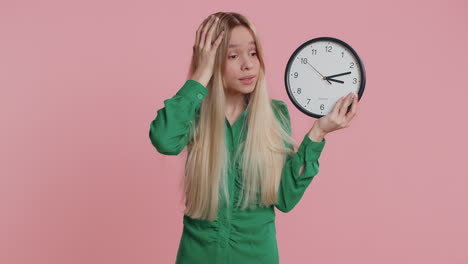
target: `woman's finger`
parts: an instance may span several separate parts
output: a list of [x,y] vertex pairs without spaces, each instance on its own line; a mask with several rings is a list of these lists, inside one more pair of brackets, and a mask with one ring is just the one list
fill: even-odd
[[198,47],[200,44],[200,39],[201,31],[203,23],[201,23],[198,28],[196,32],[195,47]]
[[334,115],[338,115],[339,114],[339,110],[341,106],[343,99],[343,97],[340,97],[336,102],[334,107],[332,111],[332,112]]
[[214,16],[210,16],[208,20],[203,27],[200,37],[200,41],[199,46],[200,48],[204,48],[206,39],[206,33],[211,23],[210,23],[213,19]]
[[350,122],[352,118],[356,115],[357,110],[357,106],[358,102],[357,95],[355,95],[353,100],[351,109],[349,113],[346,117],[347,122]]
[[351,95],[353,94],[351,93],[347,95],[343,101],[343,103],[340,109],[339,114],[340,117],[343,118],[345,117],[347,110],[352,101]]
[[204,28],[203,27],[202,38],[203,48],[207,47],[211,47],[209,45],[211,44],[207,42],[208,37],[210,28],[214,22],[215,18],[215,17],[213,14],[210,18],[210,19],[206,24]]
[[215,50],[217,50],[217,49],[223,38],[224,32],[225,31],[223,31],[219,33],[218,37],[214,43],[213,45]]
[[216,17],[209,30],[207,37],[206,43],[208,46],[208,48],[211,48],[213,36],[214,29],[215,30],[218,23],[218,17]]

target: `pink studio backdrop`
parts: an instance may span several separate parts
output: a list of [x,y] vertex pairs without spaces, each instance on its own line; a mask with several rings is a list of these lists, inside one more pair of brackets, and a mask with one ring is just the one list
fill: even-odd
[[294,137],[300,141],[315,120],[299,112],[288,99],[283,80],[286,63],[294,49],[306,40],[321,36],[337,37],[349,43],[361,56],[367,71],[367,86],[357,114],[349,128],[330,133],[320,161],[320,170],[297,207],[287,215],[277,210],[277,232],[281,263],[380,263],[468,263],[468,192],[466,100],[467,96],[468,22],[466,1],[282,1],[272,2],[168,1],[46,1],[1,1],[0,6],[0,114],[1,118],[0,213],[0,263],[15,264],[174,263],[182,228],[183,209],[179,185],[186,155],[164,156],[155,150],[148,137],[149,126],[165,99],[170,98],[184,83],[197,27],[206,16],[217,11],[235,11],[244,14],[254,22],[266,52],[267,79],[271,96],[289,103]]

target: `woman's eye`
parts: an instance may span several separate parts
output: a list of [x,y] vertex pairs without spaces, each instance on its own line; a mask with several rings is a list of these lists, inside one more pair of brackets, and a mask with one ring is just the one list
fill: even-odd
[[[233,55],[229,56],[229,58],[233,58],[237,56],[238,55]],[[252,52],[254,53],[250,53],[253,54],[255,56],[258,54],[256,52]]]

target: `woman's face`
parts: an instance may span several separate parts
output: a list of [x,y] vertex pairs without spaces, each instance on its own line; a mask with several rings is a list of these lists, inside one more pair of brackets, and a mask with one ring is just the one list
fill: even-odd
[[[247,28],[243,26],[237,26],[231,30],[231,35],[228,46],[227,56],[223,73],[224,81],[227,87],[227,93],[232,95],[241,94],[250,94],[254,89],[257,81],[260,64],[257,54],[253,36]],[[244,82],[240,80],[248,76],[254,76],[251,82]]]

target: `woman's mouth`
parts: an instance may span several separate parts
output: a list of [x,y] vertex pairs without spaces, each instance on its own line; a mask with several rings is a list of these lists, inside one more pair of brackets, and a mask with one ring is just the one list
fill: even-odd
[[254,76],[250,78],[240,79],[239,80],[244,84],[252,84],[255,78],[255,76]]

